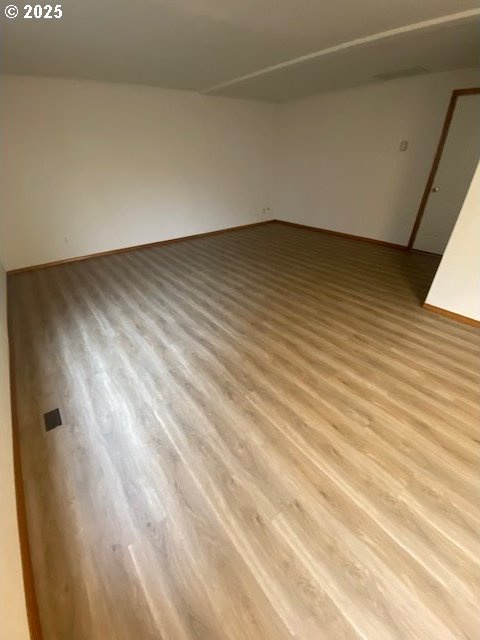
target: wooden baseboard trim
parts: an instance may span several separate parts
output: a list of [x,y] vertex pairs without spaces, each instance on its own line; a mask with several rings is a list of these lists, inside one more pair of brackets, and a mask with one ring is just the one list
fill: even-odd
[[407,246],[393,243],[377,239],[365,237],[313,226],[276,219],[269,219],[269,220],[253,223],[185,236],[138,245],[136,245],[70,258],[9,270],[6,275],[13,275],[34,270],[48,268],[75,262],[121,253],[155,247],[193,239],[217,235],[234,231],[262,226],[267,224],[276,223],[312,231],[319,232],[335,236],[379,245],[405,251],[409,250]]
[[206,232],[143,244],[131,246],[69,258],[20,268],[7,271],[7,275],[13,275],[39,269],[43,269],[90,259],[126,252],[155,247],[184,241],[212,236],[261,226],[275,222],[275,220],[270,219],[263,221]]
[[423,308],[429,311],[443,316],[456,321],[475,327],[480,327],[480,321],[447,310],[436,306],[425,303],[422,304]]
[[407,246],[393,243],[377,239],[359,236],[342,232],[340,232],[324,228],[317,227],[281,220],[274,219],[273,222],[275,222],[289,226],[322,233],[344,238],[371,243],[405,251],[409,250]]
[[[30,636],[31,640],[43,640],[31,558],[26,511],[25,494],[22,470],[16,394],[16,386],[14,364],[14,355],[10,317],[8,315],[9,368],[10,376],[10,390],[12,425],[12,439],[14,474],[14,481],[18,530],[26,608]],[[8,308],[8,296],[7,298],[7,310]]]
[[64,259],[20,268],[7,271],[7,275],[13,275],[34,270],[48,268],[66,264],[121,253],[155,247],[193,239],[207,237],[244,229],[253,228],[273,223],[277,223],[289,226],[322,233],[344,238],[366,242],[405,251],[409,250],[407,246],[376,239],[336,231],[324,228],[311,226],[277,219],[269,219],[269,220],[253,223],[185,236],[138,245],[136,245]]
[[412,249],[409,249],[410,252],[415,254],[432,256],[440,258],[444,255],[442,254],[436,253],[422,250],[418,249],[410,248]]

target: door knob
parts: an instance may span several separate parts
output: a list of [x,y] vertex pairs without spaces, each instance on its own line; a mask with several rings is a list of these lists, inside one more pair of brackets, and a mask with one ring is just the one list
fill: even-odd
[[439,191],[439,188],[435,186],[432,188],[432,192],[436,193],[437,192]]

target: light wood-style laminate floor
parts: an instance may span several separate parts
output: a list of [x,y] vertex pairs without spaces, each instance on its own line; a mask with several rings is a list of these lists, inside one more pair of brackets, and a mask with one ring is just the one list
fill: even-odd
[[[426,311],[418,306],[433,276],[438,259],[276,224],[17,275],[9,279],[21,448],[35,578],[45,640],[478,640],[480,635],[479,592],[479,444],[480,332]],[[43,427],[42,414],[58,405],[65,425],[47,433]]]

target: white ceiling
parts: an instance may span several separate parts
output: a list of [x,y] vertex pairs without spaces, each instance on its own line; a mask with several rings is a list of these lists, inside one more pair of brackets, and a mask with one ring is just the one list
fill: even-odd
[[[478,17],[451,15],[479,8],[477,0],[61,0],[64,16],[59,20],[11,20],[1,17],[1,65],[3,73],[85,78],[152,85],[239,97],[279,101],[372,81],[375,75],[416,66],[438,71],[478,65]],[[413,25],[447,16],[438,24]],[[366,42],[356,43],[351,41],[367,38]],[[384,33],[403,28],[401,33]],[[2,0],[2,10],[10,1]]]

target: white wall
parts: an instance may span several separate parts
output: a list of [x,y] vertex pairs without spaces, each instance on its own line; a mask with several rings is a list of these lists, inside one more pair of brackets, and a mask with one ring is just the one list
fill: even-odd
[[436,274],[425,302],[434,306],[480,321],[480,163],[474,176],[464,203]]
[[71,80],[4,76],[1,88],[1,116],[2,150],[0,162],[0,249],[8,269],[254,222],[270,217],[261,214],[262,208],[272,206],[276,106],[140,86]]
[[[401,244],[407,244],[431,165],[452,90],[479,85],[478,70],[473,69],[413,77],[325,94],[285,105],[281,116],[282,146],[280,153],[279,189],[275,205],[277,217],[300,223]],[[408,151],[399,152],[399,142],[409,140]]]
[[[0,121],[3,148],[0,157],[0,249],[8,269],[249,223],[273,217],[401,244],[407,243],[426,181],[452,89],[478,84],[478,70],[464,70],[416,77],[331,93],[284,105],[270,105],[139,86],[71,80],[6,76],[2,79]],[[410,143],[407,152],[400,152],[397,145],[406,138]],[[266,216],[261,213],[264,207],[273,208]]]
[[12,448],[12,434],[9,387],[8,343],[6,313],[6,281],[5,272],[0,263],[0,637],[10,640],[25,640],[29,638],[20,556],[14,484]]

